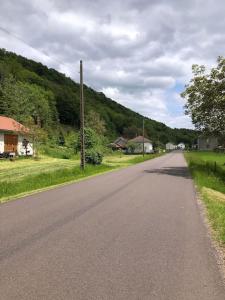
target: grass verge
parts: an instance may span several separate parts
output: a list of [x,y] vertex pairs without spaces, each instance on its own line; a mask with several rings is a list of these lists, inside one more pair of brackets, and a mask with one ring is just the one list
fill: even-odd
[[216,239],[225,246],[225,169],[224,165],[225,161],[225,154],[220,154],[212,152],[190,152],[185,154],[185,156],[190,170],[201,197],[204,202],[206,208],[209,221],[212,227],[215,234]]

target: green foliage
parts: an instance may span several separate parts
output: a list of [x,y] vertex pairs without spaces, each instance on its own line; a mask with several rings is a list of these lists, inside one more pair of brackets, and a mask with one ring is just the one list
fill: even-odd
[[[40,120],[41,126],[45,128],[49,134],[50,139],[52,134],[56,135],[55,141],[58,141],[57,131],[53,131],[51,128],[64,125],[69,126],[77,130],[79,129],[79,85],[69,78],[53,69],[47,67],[41,64],[4,50],[0,48],[0,114],[13,117],[23,123],[27,116],[31,115],[34,119],[36,123]],[[106,97],[103,93],[95,91],[89,87],[84,86],[85,104],[85,109],[87,113],[87,127],[94,129],[97,134],[107,136],[110,141],[124,133],[127,135],[139,134],[141,131],[143,117],[139,114]],[[162,123],[146,118],[145,123],[146,134],[153,142],[158,140],[162,143],[175,140],[178,142],[184,141],[183,136],[185,136],[187,143],[191,144],[196,137],[196,132],[186,129],[172,129]],[[4,91],[2,83],[6,86]],[[3,98],[8,100],[3,102]]]
[[67,148],[67,147],[53,145],[53,146],[46,144],[47,145],[43,145],[40,149],[40,152],[45,155],[55,158],[68,159],[74,158],[74,152],[71,148]]
[[197,184],[201,187],[205,187],[209,188],[225,193],[225,154],[220,154],[212,152],[189,152],[184,154],[186,158],[191,172]]
[[65,146],[69,148],[73,149],[74,153],[77,153],[79,147],[78,146],[79,142],[80,144],[80,139],[78,139],[79,133],[74,131],[70,131],[64,136],[65,140]]
[[[128,139],[131,139],[137,136],[142,135],[142,128],[139,127],[139,128],[135,126],[131,126],[129,127],[125,127],[123,130],[123,136]],[[147,137],[147,132],[146,135]]]
[[105,125],[105,121],[101,119],[99,114],[96,112],[92,110],[87,114],[86,119],[86,126],[91,128],[99,135],[104,135],[106,131]]
[[[85,144],[85,149],[91,149],[95,147],[99,144],[99,138],[95,131],[91,128],[87,127],[84,128]],[[80,152],[81,143],[80,138],[81,138],[79,133],[77,143],[78,149]]]
[[98,150],[93,148],[88,150],[87,150],[85,154],[85,159],[86,163],[90,164],[97,165],[101,164],[103,159],[103,154]]
[[134,153],[137,147],[137,143],[132,142],[128,142],[127,145],[127,147],[128,153],[132,153],[130,154]]
[[198,130],[202,130],[208,133],[215,134],[219,136],[225,136],[225,68],[225,58],[219,57],[217,61],[218,63],[217,68],[212,68],[209,74],[206,73],[206,68],[203,66],[195,65],[194,64],[192,68],[193,72],[193,77],[190,82],[186,87],[185,91],[180,95],[187,100],[186,111],[187,114],[190,114],[193,122]]
[[56,110],[54,106],[54,96],[52,92],[45,90],[37,85],[25,83],[16,80],[10,75],[2,80],[0,84],[0,113],[14,118],[18,121],[24,123],[31,117],[33,118],[35,124],[37,124],[41,127],[46,127],[52,125],[57,118],[57,114]]
[[[200,192],[207,209],[207,214],[215,233],[216,238],[221,242],[225,243],[225,204],[224,200],[225,190],[225,154],[220,153],[208,152],[189,152],[185,154],[191,173]],[[222,194],[218,194],[217,190],[218,191]]]

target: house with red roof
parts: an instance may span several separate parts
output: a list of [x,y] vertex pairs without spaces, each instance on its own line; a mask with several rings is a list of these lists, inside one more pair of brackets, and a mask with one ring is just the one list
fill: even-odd
[[22,155],[33,155],[33,145],[31,141],[29,141],[30,137],[29,136],[29,129],[24,126],[15,120],[4,116],[0,116],[0,154]]

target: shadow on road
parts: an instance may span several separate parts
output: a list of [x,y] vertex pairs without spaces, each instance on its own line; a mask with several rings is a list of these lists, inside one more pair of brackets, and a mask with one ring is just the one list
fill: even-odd
[[148,170],[144,170],[145,173],[156,174],[161,175],[159,174],[174,176],[179,177],[183,177],[189,179],[192,177],[190,175],[187,168],[185,167],[164,167],[166,168],[154,169]]

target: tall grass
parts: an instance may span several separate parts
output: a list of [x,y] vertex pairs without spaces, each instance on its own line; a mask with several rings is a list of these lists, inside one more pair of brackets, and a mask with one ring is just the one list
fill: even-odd
[[96,174],[113,169],[115,167],[104,165],[93,166],[88,164],[83,172],[78,166],[71,169],[63,169],[46,173],[42,173],[35,175],[31,175],[24,177],[20,180],[15,182],[9,181],[0,182],[0,200],[2,197],[2,203],[6,199],[11,196],[17,195],[29,192],[35,190],[42,189],[51,186],[75,180]]
[[225,193],[225,167],[224,169],[225,156],[224,154],[220,155],[216,153],[209,152],[207,156],[204,152],[190,152],[185,154],[191,173],[197,185],[201,187],[206,187]]
[[78,155],[73,152],[75,151],[71,148],[64,147],[60,146],[56,147],[55,145],[51,147],[51,145],[45,145],[40,148],[40,150],[41,154],[46,155],[50,157],[64,159],[77,159],[78,157]]
[[115,158],[112,162],[105,160],[104,164],[95,166],[87,165],[84,171],[81,170],[79,166],[79,161],[71,160],[66,160],[55,158],[44,157],[40,161],[26,160],[15,162],[14,163],[5,161],[0,168],[0,202],[6,201],[7,199],[17,195],[25,194],[35,190],[38,190],[52,186],[83,178],[92,175],[134,164],[148,160],[161,155],[159,154],[150,154],[143,157],[139,155],[131,158],[128,156],[123,156],[129,158],[125,160],[125,165],[124,160],[118,156],[117,160],[115,155]]

